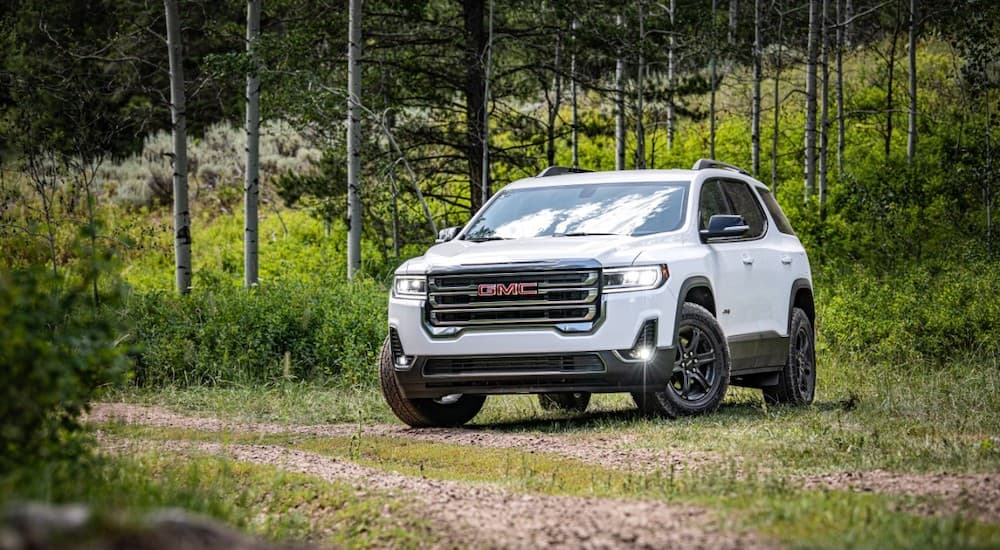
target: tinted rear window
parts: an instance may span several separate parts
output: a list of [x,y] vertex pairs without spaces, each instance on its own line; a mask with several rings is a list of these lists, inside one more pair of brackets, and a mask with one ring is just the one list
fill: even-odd
[[781,209],[775,198],[768,189],[758,187],[757,190],[763,200],[765,206],[773,219],[778,230],[783,233],[791,235],[795,235],[793,228]]

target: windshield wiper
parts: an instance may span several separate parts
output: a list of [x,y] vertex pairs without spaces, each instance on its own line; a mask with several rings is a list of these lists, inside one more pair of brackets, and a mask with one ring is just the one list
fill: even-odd
[[556,237],[566,237],[589,236],[602,236],[619,235],[618,233],[596,232],[570,232],[566,233],[556,233],[551,236]]
[[486,237],[482,237],[463,239],[472,242],[481,242],[490,241],[503,240],[507,240],[507,238],[496,236],[488,236]]

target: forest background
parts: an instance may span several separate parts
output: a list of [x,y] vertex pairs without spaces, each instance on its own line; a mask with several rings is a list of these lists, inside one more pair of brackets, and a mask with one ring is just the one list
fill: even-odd
[[[149,400],[151,395],[203,396],[205,391],[306,387],[346,398],[325,413],[330,418],[385,417],[377,402],[374,363],[384,337],[387,284],[395,267],[432,244],[439,228],[463,224],[501,186],[555,164],[598,170],[687,167],[708,156],[744,167],[773,188],[809,254],[815,276],[820,362],[848,369],[837,376],[927,380],[943,372],[987,382],[975,391],[995,390],[1000,368],[1000,255],[995,230],[996,112],[1000,104],[1000,4],[984,0],[624,1],[372,0],[354,3],[305,1],[77,1],[5,0],[0,13],[0,358],[2,445],[0,469],[12,471],[84,452],[89,437],[77,433],[79,415],[96,395]],[[348,34],[353,18],[360,32],[357,94],[349,94]],[[822,399],[856,399],[850,387],[819,390]],[[354,105],[357,141],[348,140],[348,104]],[[187,219],[178,218],[179,189],[188,197]],[[191,261],[178,264],[185,243]]]

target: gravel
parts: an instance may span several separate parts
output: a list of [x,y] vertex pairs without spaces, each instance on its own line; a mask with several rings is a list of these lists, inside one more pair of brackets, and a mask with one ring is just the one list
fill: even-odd
[[272,445],[232,445],[174,440],[164,442],[105,440],[107,449],[121,453],[158,447],[164,451],[179,453],[205,453],[227,456],[238,461],[276,466],[284,470],[315,476],[325,480],[351,483],[360,496],[375,491],[393,494],[409,504],[409,508],[423,514],[441,529],[441,547],[524,548],[550,547],[557,548],[761,548],[773,546],[752,533],[727,529],[709,512],[697,508],[677,506],[655,501],[522,494],[487,485],[428,479],[381,471],[348,461]]

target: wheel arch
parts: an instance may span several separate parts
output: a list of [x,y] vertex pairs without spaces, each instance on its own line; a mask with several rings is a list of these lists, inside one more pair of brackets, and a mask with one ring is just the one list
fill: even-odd
[[705,276],[692,276],[684,281],[678,294],[677,314],[674,318],[679,318],[683,303],[690,302],[700,305],[710,312],[713,316],[717,318],[717,313],[713,289],[710,281]]
[[815,327],[816,316],[814,299],[812,286],[809,280],[805,279],[796,279],[791,286],[790,296],[787,314],[787,334],[791,334],[792,313],[794,308],[798,308],[803,310],[809,319],[810,323]]

